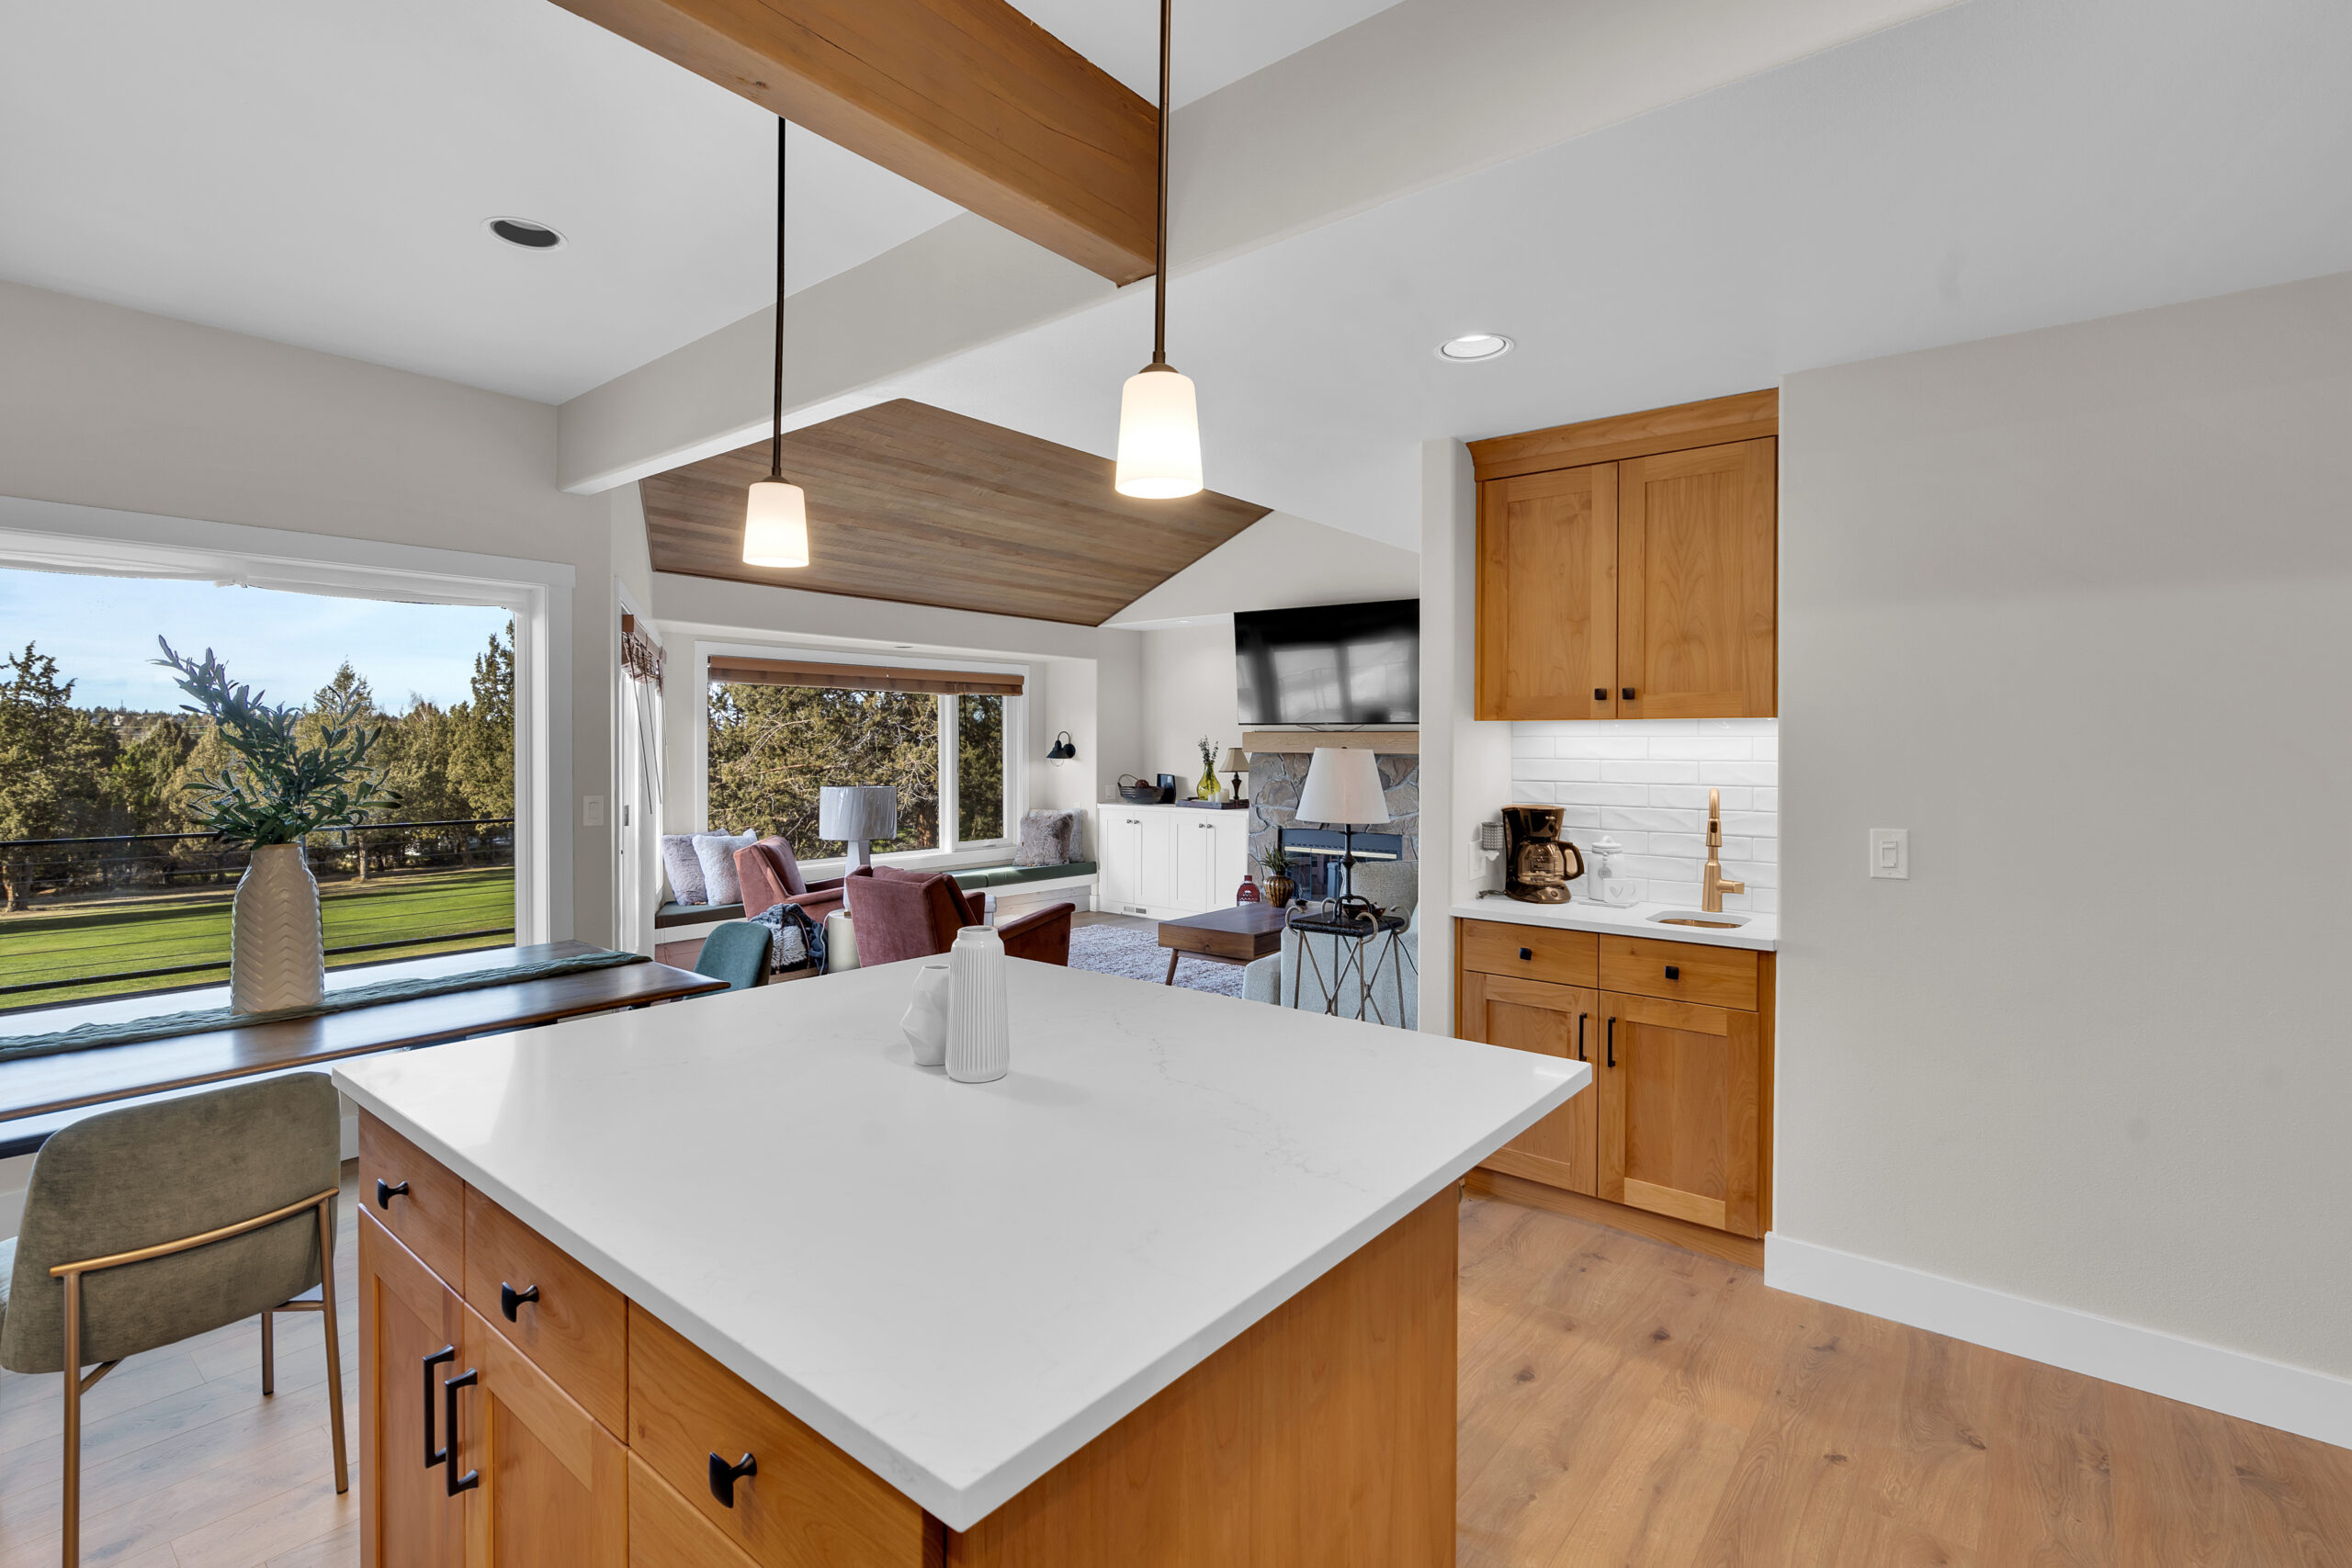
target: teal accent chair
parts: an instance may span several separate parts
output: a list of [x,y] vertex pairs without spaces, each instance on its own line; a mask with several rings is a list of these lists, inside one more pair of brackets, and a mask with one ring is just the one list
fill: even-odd
[[37,1154],[17,1239],[0,1243],[0,1365],[21,1373],[62,1372],[63,1389],[62,1563],[71,1568],[79,1561],[81,1396],[125,1358],[260,1315],[263,1395],[273,1393],[272,1314],[284,1311],[322,1313],[335,1491],[347,1490],[338,1336],[333,1274],[334,1208],[340,1183],[340,1100],[325,1074],[300,1073],[89,1116],[61,1130]]
[[751,920],[729,920],[712,928],[693,964],[696,973],[727,981],[729,990],[748,988],[764,984],[768,971],[770,935],[767,927]]

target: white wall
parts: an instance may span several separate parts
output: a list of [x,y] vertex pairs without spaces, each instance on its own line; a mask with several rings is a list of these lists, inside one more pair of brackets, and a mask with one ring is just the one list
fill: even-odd
[[[551,406],[21,286],[0,286],[0,493],[119,510],[571,564],[579,587],[571,622],[571,792],[594,794],[609,772],[614,627],[603,612],[612,572],[611,502],[562,494],[554,484],[558,415]],[[557,801],[556,853],[570,856],[571,904],[554,911],[555,933],[606,942],[611,919],[610,830],[579,829],[576,801]]]
[[[1214,744],[1220,764],[1227,749],[1241,743],[1232,626],[1228,622],[1141,633],[1144,734],[1140,756],[1125,770],[1149,778],[1164,771],[1178,778],[1180,797],[1190,795],[1203,770],[1197,742],[1204,733]],[[1229,786],[1230,775],[1219,775]]]
[[[2295,1377],[2266,1363],[2350,1378],[2352,1047],[2342,998],[2352,941],[2352,274],[1791,377],[1781,401],[1783,844],[1775,1281],[1864,1304],[1906,1298],[1951,1333],[2000,1336],[1983,1323],[2021,1322],[2007,1347],[2352,1444],[2352,1382]],[[1911,829],[1910,880],[1866,878],[1865,831]]]
[[1273,512],[1150,590],[1111,617],[1107,625],[1140,626],[1250,611],[1416,597],[1419,592],[1419,559],[1415,552],[1282,513]]

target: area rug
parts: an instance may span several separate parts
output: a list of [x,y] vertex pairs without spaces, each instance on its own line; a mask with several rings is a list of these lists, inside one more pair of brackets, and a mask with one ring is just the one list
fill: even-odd
[[[1153,931],[1108,923],[1080,925],[1071,931],[1069,962],[1072,967],[1157,984],[1163,983],[1167,972],[1168,950],[1159,946]],[[1179,962],[1176,986],[1238,998],[1242,994],[1243,968],[1190,955]]]

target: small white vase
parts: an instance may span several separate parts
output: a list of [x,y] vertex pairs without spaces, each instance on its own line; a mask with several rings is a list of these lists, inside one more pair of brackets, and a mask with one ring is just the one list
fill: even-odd
[[948,953],[951,976],[945,1065],[949,1077],[960,1082],[978,1083],[1001,1078],[1009,1069],[1008,963],[1001,939],[993,927],[984,925],[961,928]]
[[234,895],[232,940],[232,1010],[240,1013],[274,1011],[316,1006],[323,996],[323,953],[318,888],[300,842],[256,846]]
[[916,1066],[939,1067],[945,1062],[952,968],[946,964],[924,964],[917,970],[911,998],[901,1026]]

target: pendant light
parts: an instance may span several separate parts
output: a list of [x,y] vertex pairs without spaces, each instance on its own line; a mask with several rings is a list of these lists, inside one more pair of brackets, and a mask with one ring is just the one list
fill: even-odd
[[1161,0],[1159,152],[1154,353],[1151,364],[1125,382],[1114,489],[1123,495],[1147,499],[1173,499],[1197,494],[1204,489],[1194,383],[1168,364],[1165,350],[1166,288],[1168,270],[1168,211],[1171,0]]
[[787,122],[779,117],[777,149],[776,293],[774,354],[774,394],[770,475],[749,487],[741,557],[746,564],[775,568],[803,568],[809,564],[805,491],[784,479],[781,472],[781,435],[783,411],[783,354],[786,298],[786,175]]

